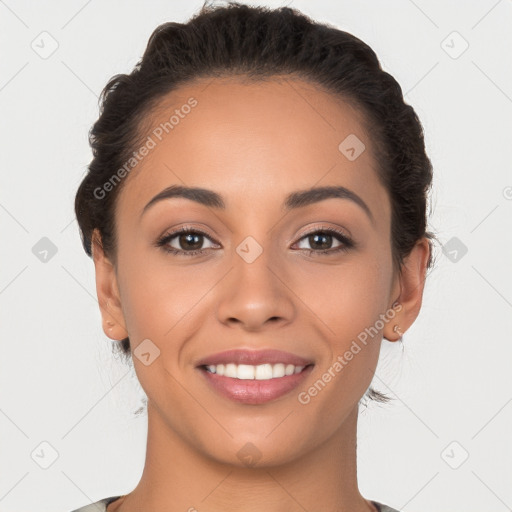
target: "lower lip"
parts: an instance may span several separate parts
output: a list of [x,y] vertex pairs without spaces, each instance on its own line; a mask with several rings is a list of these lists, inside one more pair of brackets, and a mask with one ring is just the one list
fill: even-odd
[[309,365],[303,369],[300,373],[290,375],[266,380],[244,379],[238,379],[219,375],[208,371],[202,367],[198,368],[205,376],[208,383],[218,392],[222,395],[236,402],[247,404],[262,404],[278,398],[290,392],[300,384],[311,372],[314,365]]

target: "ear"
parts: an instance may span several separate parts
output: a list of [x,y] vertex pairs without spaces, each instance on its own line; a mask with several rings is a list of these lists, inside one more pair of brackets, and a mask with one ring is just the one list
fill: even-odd
[[[384,331],[384,337],[390,341],[398,341],[404,333],[413,323],[417,317],[421,307],[427,268],[428,259],[430,254],[430,247],[427,237],[422,237],[416,244],[409,255],[404,260],[400,272],[396,279],[391,303],[389,307],[391,308],[395,301],[400,304],[394,308],[396,312],[395,318],[386,324]],[[395,296],[399,292],[398,298]]]
[[102,324],[104,333],[112,340],[121,340],[128,337],[123,314],[115,269],[113,265],[105,255],[101,241],[101,236],[98,230],[94,229],[92,237],[91,249],[95,266],[96,286],[98,300],[102,317]]

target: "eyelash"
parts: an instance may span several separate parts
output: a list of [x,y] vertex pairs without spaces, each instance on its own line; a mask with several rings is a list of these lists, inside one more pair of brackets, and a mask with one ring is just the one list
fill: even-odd
[[[326,228],[318,227],[313,230],[304,234],[299,240],[300,241],[311,235],[320,233],[328,235],[338,235],[334,237],[343,244],[338,247],[333,249],[318,250],[312,249],[299,249],[307,252],[309,256],[314,255],[328,255],[342,252],[346,252],[352,248],[356,247],[356,244],[343,233],[333,228]],[[206,249],[187,251],[180,250],[167,246],[168,242],[180,234],[198,234],[211,239],[211,237],[205,232],[195,228],[183,227],[175,231],[164,235],[156,241],[155,245],[167,253],[173,254],[179,256],[192,256],[205,253]]]

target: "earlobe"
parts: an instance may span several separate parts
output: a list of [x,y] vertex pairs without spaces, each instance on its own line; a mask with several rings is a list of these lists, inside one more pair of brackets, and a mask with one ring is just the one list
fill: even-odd
[[392,341],[399,341],[402,339],[404,332],[401,330],[399,325],[397,324],[395,324],[393,330],[396,334],[397,332],[398,338],[395,340],[389,340]]
[[430,247],[427,238],[424,237],[418,241],[410,253],[404,260],[399,277],[400,293],[398,300],[401,307],[395,316],[392,322],[387,325],[387,333],[383,336],[390,341],[401,341],[404,333],[411,326],[418,316],[421,307],[426,276],[427,265],[430,252]]
[[119,291],[117,284],[117,278],[114,266],[104,253],[99,232],[95,228],[92,238],[92,251],[95,268],[96,288],[100,310],[102,317],[102,324],[104,333],[112,340],[120,340],[128,337],[121,305],[121,301]]
[[[383,337],[391,342],[401,341],[404,334],[400,324],[400,312],[403,311],[403,307],[401,303],[395,300],[392,307],[395,313],[393,318],[386,327],[384,331]],[[393,334],[385,334],[390,332]]]
[[[111,312],[111,308],[109,303],[111,299],[107,299],[104,310],[102,313],[103,330],[106,335],[111,339],[117,341],[124,339],[128,336],[122,315],[120,316],[114,316]],[[117,315],[120,308],[115,308],[116,314]],[[117,320],[114,318],[120,318]]]

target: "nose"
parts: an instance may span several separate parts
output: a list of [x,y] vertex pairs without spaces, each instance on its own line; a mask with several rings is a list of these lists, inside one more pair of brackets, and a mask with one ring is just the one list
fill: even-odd
[[292,322],[296,313],[295,296],[291,290],[288,277],[283,265],[270,260],[269,251],[264,251],[253,261],[249,263],[237,254],[234,255],[233,268],[222,282],[218,297],[216,314],[219,321],[224,324],[230,326],[237,325],[247,331],[255,331],[260,330],[268,324],[280,324],[285,325]]

